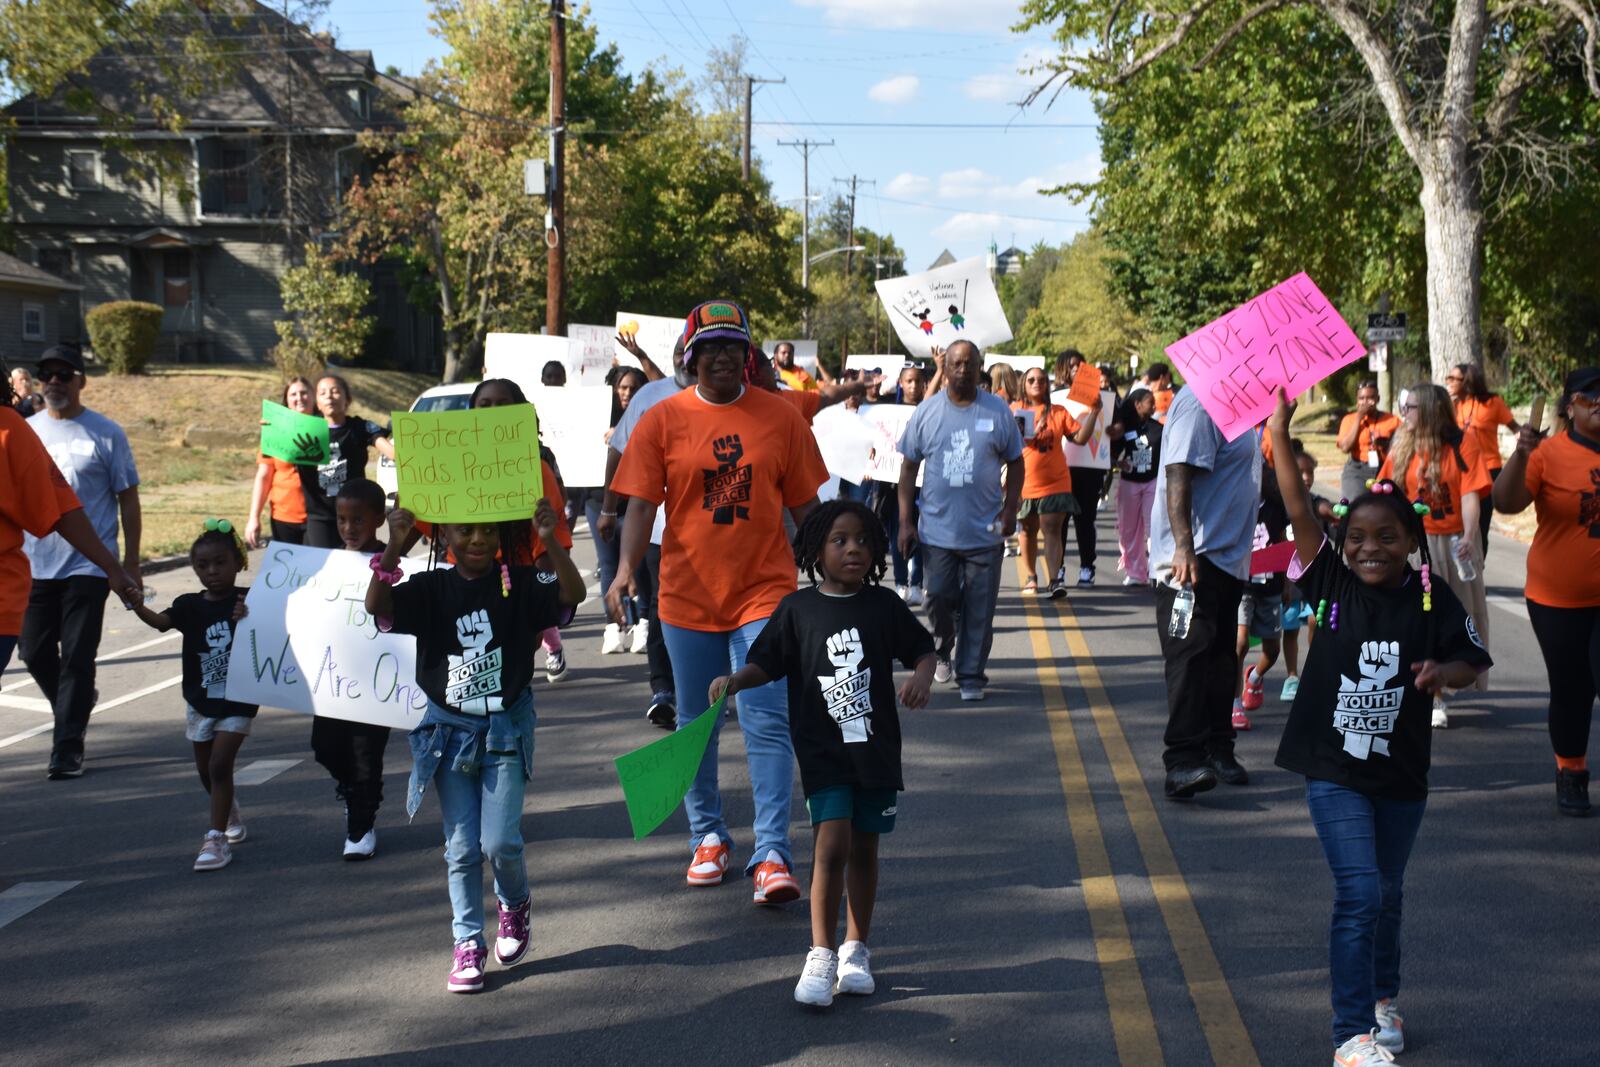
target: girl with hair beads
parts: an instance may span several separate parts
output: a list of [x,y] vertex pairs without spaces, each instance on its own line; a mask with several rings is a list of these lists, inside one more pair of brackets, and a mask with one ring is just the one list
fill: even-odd
[[224,696],[229,658],[237,621],[244,616],[244,590],[234,583],[246,564],[245,545],[227,520],[206,519],[204,530],[191,546],[190,561],[204,592],[179,595],[165,612],[159,614],[140,602],[131,606],[141,620],[161,633],[176,628],[182,633],[182,691],[187,703],[187,737],[192,743],[201,783],[210,796],[209,826],[193,868],[198,872],[225,868],[232,860],[231,845],[245,840],[247,832],[235,798],[233,776],[237,754],[251,728],[258,706],[227,701]]
[[[787,677],[789,726],[815,835],[811,899],[812,943],[794,998],[801,1003],[827,1007],[839,993],[870,994],[875,990],[866,946],[877,889],[879,836],[894,829],[898,791],[903,789],[893,673],[895,659],[915,673],[899,688],[899,700],[912,710],[926,705],[937,660],[932,637],[898,595],[878,585],[886,569],[887,537],[874,512],[861,502],[839,499],[820,505],[804,520],[796,536],[795,560],[813,586],[787,595],[749,650],[744,668],[710,683],[710,701]],[[846,941],[835,952],[838,911],[848,882]]]
[[491,524],[437,524],[432,553],[435,564],[447,545],[456,566],[423,571],[399,586],[401,551],[413,533],[415,518],[402,508],[389,515],[390,538],[382,556],[375,556],[364,606],[384,627],[417,637],[417,684],[428,696],[428,709],[409,737],[414,763],[407,799],[407,817],[414,817],[430,780],[437,790],[444,825],[449,892],[453,915],[454,955],[446,990],[466,994],[483,989],[486,958],[481,862],[488,855],[500,908],[494,955],[507,968],[520,961],[528,951],[530,900],[520,824],[526,783],[531,776],[535,717],[531,685],[536,635],[568,618],[585,596],[584,582],[563,545],[553,536],[560,516],[547,499],[540,499],[533,523],[553,569],[546,571],[507,562],[501,546],[501,528]]
[[[1296,554],[1287,574],[1314,607],[1320,634],[1311,647],[1275,760],[1280,767],[1305,776],[1308,807],[1336,884],[1329,945],[1335,1067],[1379,1067],[1404,1048],[1403,1019],[1398,1009],[1402,886],[1405,869],[1426,806],[1430,752],[1430,695],[1443,687],[1462,688],[1492,664],[1471,617],[1435,571],[1422,524],[1430,506],[1408,500],[1393,482],[1377,481],[1367,493],[1334,508],[1339,522],[1330,545],[1313,510],[1310,494],[1293,464],[1280,463],[1274,471],[1292,525]],[[1282,390],[1268,425],[1276,455],[1293,455],[1288,429],[1292,409]],[[1420,553],[1420,572],[1411,568],[1408,557]]]

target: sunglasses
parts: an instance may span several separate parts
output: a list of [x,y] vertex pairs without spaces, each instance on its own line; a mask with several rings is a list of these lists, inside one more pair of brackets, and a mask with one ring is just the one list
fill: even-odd
[[36,374],[41,383],[48,383],[56,381],[65,382],[70,382],[79,374],[75,369],[63,369],[41,370]]
[[1400,406],[1400,411],[1407,412],[1419,410],[1419,405],[1412,403],[1408,403]]

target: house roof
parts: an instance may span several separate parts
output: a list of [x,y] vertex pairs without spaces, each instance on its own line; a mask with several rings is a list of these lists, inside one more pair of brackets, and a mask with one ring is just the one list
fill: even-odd
[[[186,124],[191,129],[245,129],[289,125],[301,128],[358,130],[400,123],[396,98],[406,91],[376,73],[371,51],[338,49],[329,35],[313,33],[253,0],[230,0],[243,11],[237,18],[215,20],[212,33],[237,47],[236,62],[216,84],[185,100]],[[147,44],[123,50],[109,48],[96,55],[79,74],[48,97],[27,95],[4,110],[21,127],[81,128],[98,123],[93,113],[68,103],[68,89],[88,90],[100,110],[130,118],[133,128],[167,128],[144,99],[148,91],[173,91],[159,66],[149,59]],[[371,82],[379,89],[369,94],[369,116],[363,117],[346,91],[350,83]]]
[[1027,253],[1016,246],[1012,246],[997,254],[999,258],[1025,258]]
[[928,269],[933,269],[945,266],[950,264],[956,262],[956,259],[948,249],[944,249],[937,259],[932,263]]
[[0,286],[19,286],[68,292],[80,291],[82,287],[65,281],[56,276],[29,264],[14,256],[0,252]]

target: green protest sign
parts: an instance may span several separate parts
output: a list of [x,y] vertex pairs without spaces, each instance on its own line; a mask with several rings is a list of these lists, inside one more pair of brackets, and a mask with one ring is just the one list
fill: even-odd
[[685,728],[616,759],[615,763],[636,841],[643,838],[660,826],[681,804],[698,771],[713,729],[722,718],[725,701],[723,697]]
[[319,416],[302,414],[270,401],[262,400],[260,451],[264,456],[275,457],[294,464],[327,464],[330,459],[329,431],[325,419]]
[[393,425],[398,502],[422,520],[450,523],[488,523],[531,518],[543,493],[541,456],[536,415],[532,405],[524,404],[444,412],[394,412]]

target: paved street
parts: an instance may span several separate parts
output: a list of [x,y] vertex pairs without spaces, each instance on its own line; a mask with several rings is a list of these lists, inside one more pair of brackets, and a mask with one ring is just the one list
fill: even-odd
[[[331,781],[311,758],[305,717],[264,709],[239,757],[249,838],[225,872],[190,871],[204,828],[203,800],[183,731],[176,634],[161,636],[110,608],[84,778],[46,782],[48,711],[16,662],[0,685],[0,1062],[23,1064],[341,1063],[760,1064],[1327,1064],[1326,928],[1331,885],[1296,778],[1270,765],[1287,708],[1276,701],[1282,666],[1268,680],[1269,701],[1238,748],[1255,782],[1176,807],[1161,799],[1160,735],[1166,717],[1150,594],[1119,587],[1110,515],[1103,515],[1100,584],[1058,603],[1020,599],[1014,569],[1003,592],[988,703],[964,706],[944,688],[925,712],[903,712],[906,785],[898,831],[887,839],[873,948],[880,993],[815,1013],[790,998],[809,941],[806,904],[756,910],[745,882],[689,891],[682,815],[644,842],[633,842],[610,759],[660,735],[645,723],[644,657],[598,655],[600,615],[592,599],[567,637],[574,671],[561,687],[537,681],[537,751],[524,824],[534,896],[534,951],[520,968],[492,971],[483,996],[447,996],[450,932],[437,808],[430,796],[414,824],[404,823],[405,743],[392,738],[376,861],[340,862],[342,819]],[[1498,538],[1491,552],[1493,693],[1452,707],[1452,729],[1435,735],[1432,798],[1406,886],[1406,1065],[1592,1063],[1600,1038],[1590,981],[1600,969],[1600,821],[1558,818],[1543,707],[1544,670],[1521,610],[1522,547]],[[736,729],[727,730],[722,753],[737,864],[748,850],[749,793]],[[152,577],[158,607],[195,584],[185,569]],[[800,874],[810,870],[798,791],[795,828]]]

